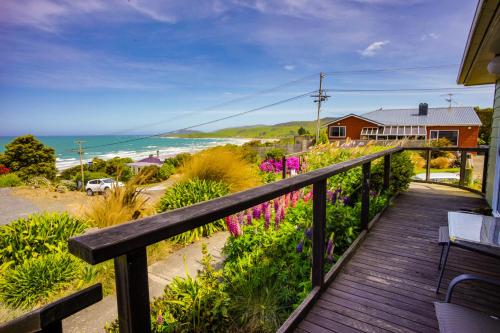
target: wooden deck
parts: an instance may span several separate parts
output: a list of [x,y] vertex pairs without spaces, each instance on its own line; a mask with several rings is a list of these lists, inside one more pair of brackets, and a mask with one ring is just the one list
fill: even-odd
[[[481,197],[465,191],[437,185],[421,184],[412,184],[409,191],[400,195],[371,230],[361,245],[340,273],[321,295],[298,326],[295,332],[438,332],[438,326],[434,311],[433,301],[443,300],[449,281],[454,277],[462,273],[474,273],[500,277],[500,260],[452,247],[450,253],[447,267],[440,294],[436,295],[435,290],[438,273],[437,267],[441,248],[437,245],[438,227],[447,224],[447,212],[452,210],[469,209],[487,205]],[[453,303],[465,305],[492,314],[500,315],[500,290],[484,285],[465,283],[456,288],[452,299]]]

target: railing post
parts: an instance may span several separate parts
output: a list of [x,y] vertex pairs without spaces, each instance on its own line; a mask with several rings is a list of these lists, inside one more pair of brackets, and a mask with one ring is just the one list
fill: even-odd
[[326,215],[326,190],[327,180],[321,180],[313,184],[313,224],[312,247],[312,287],[323,286],[324,265],[325,243]]
[[361,229],[364,230],[368,229],[369,219],[369,206],[370,192],[369,194],[370,188],[370,174],[371,162],[368,162],[362,165],[362,177],[363,177],[362,181],[361,204]]
[[118,311],[119,327],[120,333],[151,333],[150,310],[148,283],[147,260],[146,248],[142,248],[132,251],[114,259]]
[[432,153],[430,148],[429,150],[428,148],[426,156],[426,181],[429,182],[430,180],[430,169],[431,153]]
[[286,163],[286,158],[284,155],[282,158],[282,179],[285,179],[287,174]]
[[462,150],[461,152],[460,161],[461,159],[459,184],[461,186],[463,186],[465,185],[465,175],[467,159],[467,154],[466,152]]
[[484,153],[483,169],[482,180],[482,184],[481,191],[482,193],[486,193],[487,180],[488,172],[489,153],[489,151],[487,150],[485,150]]
[[389,155],[384,156],[384,179],[383,188],[384,190],[388,190],[390,185],[391,171],[391,154],[387,154]]

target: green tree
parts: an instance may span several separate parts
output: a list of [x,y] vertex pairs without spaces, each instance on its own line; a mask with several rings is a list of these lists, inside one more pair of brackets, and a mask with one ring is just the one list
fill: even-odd
[[298,130],[298,132],[297,130],[298,135],[304,135],[308,132],[301,126]]
[[492,125],[493,110],[492,108],[488,108],[482,109],[478,107],[474,108],[477,114],[481,121],[482,125],[479,129],[478,142],[480,144],[489,144],[490,142],[491,133]]
[[42,176],[50,179],[54,179],[57,171],[55,163],[56,159],[54,149],[44,145],[32,135],[26,135],[15,138],[11,143],[5,145],[6,150],[0,162],[18,174],[21,178],[26,179],[35,176]]

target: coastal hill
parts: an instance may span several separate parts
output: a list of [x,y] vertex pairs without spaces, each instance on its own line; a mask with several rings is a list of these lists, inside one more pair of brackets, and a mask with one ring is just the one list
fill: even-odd
[[[302,127],[310,133],[314,135],[316,126],[316,121],[291,121],[293,122],[288,122],[271,125],[255,125],[236,127],[226,128],[211,132],[191,131],[184,133],[171,134],[168,136],[187,138],[221,138],[228,137],[251,138],[279,138],[290,137],[298,134],[299,127]],[[321,119],[321,125],[335,120],[337,118],[327,117]]]

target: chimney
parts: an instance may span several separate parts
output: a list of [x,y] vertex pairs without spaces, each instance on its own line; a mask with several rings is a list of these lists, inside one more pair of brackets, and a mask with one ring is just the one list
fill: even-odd
[[426,103],[420,103],[419,106],[419,116],[427,116],[428,114],[428,104]]

